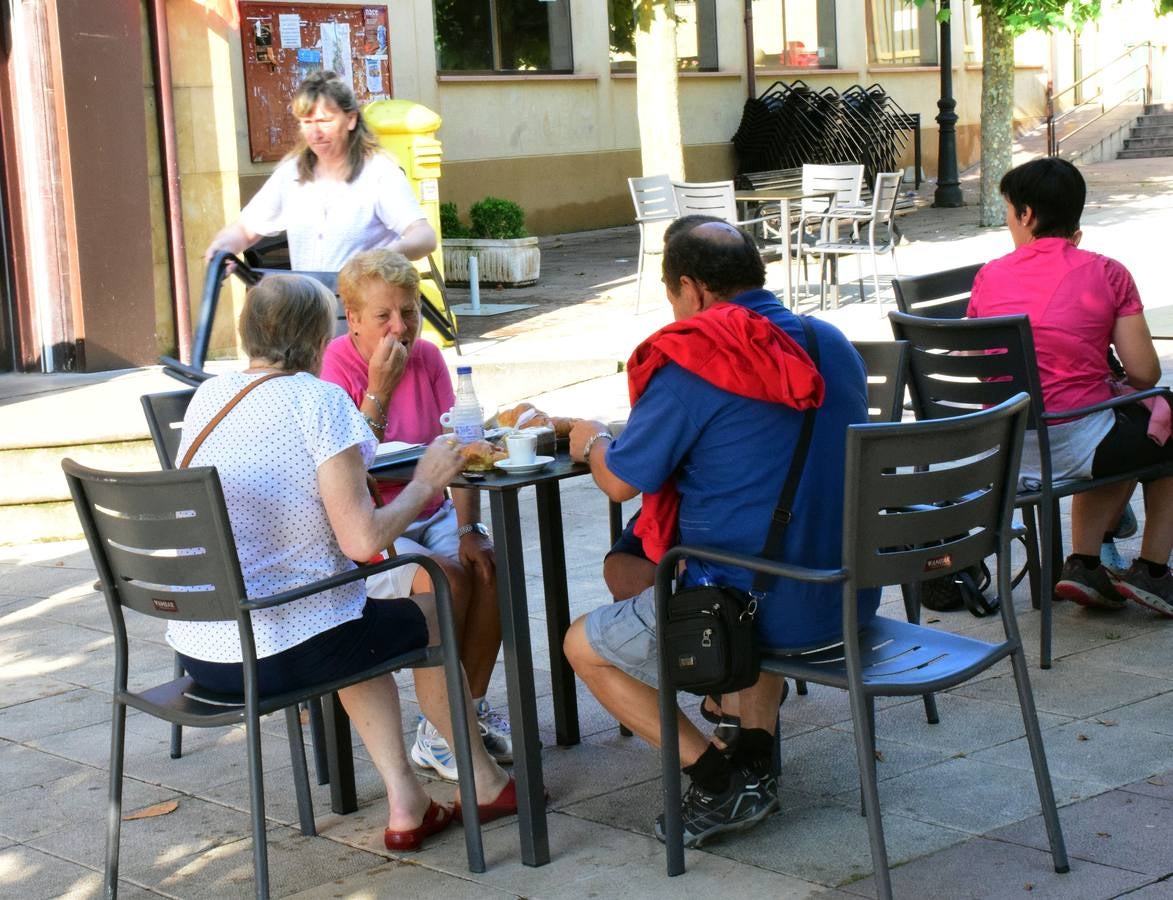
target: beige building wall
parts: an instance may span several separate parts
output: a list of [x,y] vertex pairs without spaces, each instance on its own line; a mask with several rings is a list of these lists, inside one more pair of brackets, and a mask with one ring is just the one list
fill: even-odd
[[[540,234],[628,223],[632,219],[625,178],[640,174],[634,74],[610,72],[606,5],[598,0],[571,0],[571,24],[575,71],[572,75],[438,76],[430,1],[412,3],[388,3],[394,96],[419,102],[441,114],[444,162],[439,194],[466,212],[471,203],[489,194],[516,200],[526,209],[528,230]],[[732,177],[736,165],[730,140],[738,125],[747,93],[742,0],[717,0],[719,72],[681,75],[680,103],[687,176],[694,181]],[[906,112],[921,114],[923,167],[930,178],[936,171],[938,67],[868,67],[866,23],[861,0],[837,0],[837,70],[783,69],[756,71],[758,92],[775,80],[802,79],[816,89],[880,82]],[[241,197],[221,194],[225,215],[240,198],[250,197],[274,166],[249,162],[239,39],[233,32],[225,46],[205,52],[228,66],[236,148],[219,148],[222,156],[238,159]],[[953,29],[954,93],[957,99],[959,163],[963,168],[979,158],[981,62],[966,63],[963,23],[955,16]],[[1051,61],[1069,51],[1053,52],[1051,38],[1037,34],[1019,40],[1016,121],[1023,130],[1041,122]],[[1111,15],[1112,27],[1133,30],[1126,16]],[[903,163],[912,165],[911,139]],[[1148,0],[1126,0],[1139,9]],[[969,38],[980,49],[980,31]],[[215,170],[230,178],[229,166]]]

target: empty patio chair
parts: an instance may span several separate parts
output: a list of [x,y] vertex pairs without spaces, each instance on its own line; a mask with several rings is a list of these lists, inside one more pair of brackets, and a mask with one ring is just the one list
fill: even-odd
[[897,308],[900,312],[924,317],[957,319],[965,317],[975,278],[983,263],[974,264],[915,276],[904,276],[893,278],[892,285]]
[[637,267],[637,290],[636,311],[638,315],[642,292],[644,259],[646,253],[662,254],[662,247],[658,242],[650,248],[647,239],[648,225],[656,223],[666,223],[677,217],[677,205],[671,179],[666,175],[627,178],[635,210],[636,220],[639,227],[640,243]]

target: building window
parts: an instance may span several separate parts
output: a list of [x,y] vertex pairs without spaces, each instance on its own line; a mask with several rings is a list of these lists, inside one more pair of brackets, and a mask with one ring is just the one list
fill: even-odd
[[[678,66],[683,71],[718,71],[717,49],[716,0],[676,0],[675,5]],[[635,71],[635,43],[636,15],[631,0],[608,0],[611,67],[613,71]]]
[[837,68],[835,0],[753,0],[752,11],[755,66],[763,68],[790,67]]
[[868,60],[870,65],[923,66],[937,65],[937,25],[935,17],[935,4],[928,3],[918,6],[911,0],[865,0],[868,34]]
[[509,72],[573,72],[569,0],[434,0],[437,65],[439,72],[482,73]]
[[981,25],[976,6],[973,0],[963,0],[962,7],[962,18],[964,34],[963,48],[965,64],[971,64],[981,63],[982,58],[982,36]]

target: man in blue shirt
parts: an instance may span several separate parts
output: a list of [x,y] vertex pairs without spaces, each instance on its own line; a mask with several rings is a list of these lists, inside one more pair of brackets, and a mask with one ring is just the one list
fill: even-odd
[[[676,322],[652,336],[636,351],[628,368],[634,405],[625,431],[614,439],[599,422],[580,422],[571,433],[571,457],[588,461],[597,485],[614,501],[645,495],[637,533],[652,563],[673,543],[700,544],[751,554],[760,553],[807,407],[817,407],[812,441],[781,555],[784,561],[819,568],[836,568],[840,562],[845,435],[848,424],[867,421],[866,376],[861,360],[844,336],[830,324],[811,319],[818,346],[819,370],[807,358],[802,323],[764,288],[764,265],[751,238],[720,219],[694,216],[675,221],[665,234],[664,281]],[[681,760],[692,782],[682,802],[686,846],[694,847],[719,834],[752,826],[778,807],[771,757],[783,680],[764,674],[755,686],[723,701],[727,711],[738,706],[742,726],[735,746],[709,740],[681,715],[679,728]],[[651,566],[633,567],[647,574],[646,588],[629,600],[601,607],[573,623],[564,644],[569,661],[596,697],[620,721],[653,745],[658,744],[657,657]],[[779,648],[819,646],[839,639],[841,588],[778,579],[758,612],[759,635],[764,645]],[[749,589],[753,576],[745,570],[690,561],[681,579],[684,585],[710,582]],[[859,594],[861,625],[874,616],[879,597],[875,590]]]

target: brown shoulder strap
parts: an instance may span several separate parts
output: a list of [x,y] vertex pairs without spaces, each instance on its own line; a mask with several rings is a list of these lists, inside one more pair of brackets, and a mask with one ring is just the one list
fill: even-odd
[[238,392],[205,426],[189,446],[177,468],[186,468],[200,446],[218,423],[249,393],[265,382],[277,377],[288,376],[294,374],[290,372],[273,372],[251,382]]

